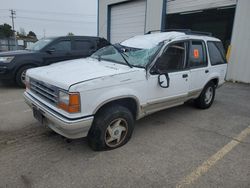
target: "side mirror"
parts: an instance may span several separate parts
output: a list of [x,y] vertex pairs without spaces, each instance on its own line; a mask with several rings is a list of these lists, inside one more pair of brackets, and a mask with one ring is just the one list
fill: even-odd
[[54,52],[55,52],[55,48],[51,48],[45,51],[48,53],[51,54]]
[[160,87],[165,88],[169,88],[170,82],[169,76],[168,73],[164,73],[166,74],[159,74],[158,78],[158,82],[160,86]]

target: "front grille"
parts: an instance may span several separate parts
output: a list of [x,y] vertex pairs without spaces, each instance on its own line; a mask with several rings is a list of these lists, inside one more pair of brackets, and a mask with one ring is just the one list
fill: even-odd
[[57,88],[53,86],[40,81],[34,79],[30,79],[30,90],[34,93],[38,95],[38,96],[55,105],[58,103],[58,90]]

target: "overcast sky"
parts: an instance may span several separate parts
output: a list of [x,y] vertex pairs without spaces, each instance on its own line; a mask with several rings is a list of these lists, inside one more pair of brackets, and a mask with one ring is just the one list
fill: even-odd
[[20,31],[20,28],[25,28],[26,33],[31,30],[35,32],[39,38],[43,37],[44,32],[46,36],[53,36],[66,35],[69,31],[77,35],[92,35],[96,36],[97,32],[97,0],[31,0],[0,0],[0,24],[7,23],[11,25],[11,21],[9,8],[16,10],[15,29],[16,31]]

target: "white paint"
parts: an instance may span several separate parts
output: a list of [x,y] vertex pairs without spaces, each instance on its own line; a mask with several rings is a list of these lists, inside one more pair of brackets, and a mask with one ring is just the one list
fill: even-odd
[[181,32],[162,32],[160,33],[156,33],[145,35],[139,35],[126,40],[121,43],[121,45],[122,45],[134,48],[144,49],[148,49],[152,48],[158,44],[163,41],[167,41],[177,39],[183,38],[184,39],[192,38],[195,39],[203,39],[208,40],[210,39],[214,41],[219,41],[219,40],[213,37],[204,36],[186,35],[185,33]]
[[[106,61],[100,61],[90,58],[63,62],[49,66],[29,70],[26,75],[71,92],[79,92],[81,96],[81,112],[76,114],[69,114],[46,101],[29,91],[28,92],[44,104],[58,113],[70,118],[76,118],[94,115],[97,109],[102,106],[105,102],[119,98],[130,97],[135,99],[139,106],[146,106],[150,103],[154,103],[163,99],[180,98],[179,103],[185,102],[186,98],[193,89],[192,86],[196,84],[198,86],[194,89],[202,90],[206,83],[213,78],[216,77],[220,78],[220,84],[224,83],[224,79],[226,72],[226,63],[223,67],[217,66],[210,67],[210,62],[208,58],[208,62],[210,69],[210,73],[207,77],[202,68],[196,68],[204,73],[192,79],[191,80],[189,75],[187,82],[182,76],[182,74],[191,74],[191,70],[186,70],[169,74],[171,85],[169,88],[161,88],[158,83],[158,76],[152,75],[143,68],[131,68],[126,65],[117,64]],[[214,37],[185,35],[185,33],[171,32],[169,33],[160,33],[135,37],[123,43],[131,47],[144,48],[149,48],[158,43],[165,40],[173,42],[185,39],[200,39],[205,41],[209,40],[216,41],[220,41]],[[139,117],[145,116],[146,111],[139,111]],[[164,48],[169,44],[166,41]],[[151,41],[151,43],[145,42],[146,40]]]
[[43,80],[43,81],[52,85],[55,85],[63,89],[67,90],[71,85],[79,82],[103,77],[108,76],[134,71],[136,69],[132,69],[126,65],[112,63],[112,62],[103,61],[99,62],[98,60],[91,58],[84,59],[80,59],[68,61],[63,62],[44,67],[35,68],[27,71],[27,76],[35,78],[39,80]]
[[110,39],[111,43],[117,43],[122,41],[130,37],[135,36],[140,34],[144,34],[145,27],[146,7],[146,1],[144,0],[140,0],[138,1],[133,1],[116,5],[113,5],[111,9],[111,18],[110,23],[111,21],[110,30]]

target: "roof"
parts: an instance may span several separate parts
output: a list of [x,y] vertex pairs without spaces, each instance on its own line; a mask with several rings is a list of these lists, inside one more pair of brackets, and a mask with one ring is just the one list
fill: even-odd
[[152,48],[159,44],[159,43],[167,40],[182,39],[198,39],[209,40],[218,41],[220,40],[210,36],[196,35],[192,35],[186,34],[183,32],[174,32],[170,31],[172,32],[165,32],[142,35],[139,35],[126,40],[122,42],[121,41],[121,45],[126,46],[133,48],[137,48],[148,49]]

